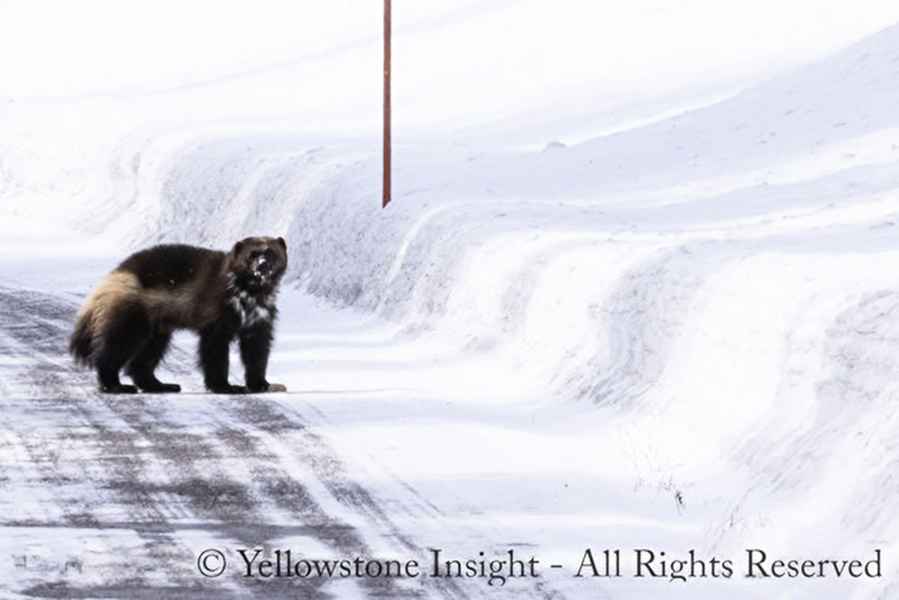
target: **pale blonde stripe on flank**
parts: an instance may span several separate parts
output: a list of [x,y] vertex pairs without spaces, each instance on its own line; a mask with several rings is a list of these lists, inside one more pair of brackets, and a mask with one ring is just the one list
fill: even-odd
[[141,286],[138,279],[134,274],[120,271],[114,271],[105,277],[89,297],[83,306],[79,314],[79,318],[85,317],[90,320],[89,329],[95,337],[102,336],[109,319],[115,307],[127,299],[139,299]]

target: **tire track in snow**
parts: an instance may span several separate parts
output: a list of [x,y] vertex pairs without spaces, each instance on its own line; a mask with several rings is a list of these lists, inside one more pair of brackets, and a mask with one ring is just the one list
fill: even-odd
[[[361,515],[381,532],[382,537],[393,540],[409,556],[423,556],[423,549],[395,524],[390,514],[397,514],[397,508],[404,514],[423,514],[427,518],[440,518],[439,513],[430,506],[415,502],[415,506],[394,503],[389,514],[381,504],[362,486],[348,477],[342,464],[320,435],[309,426],[295,427],[298,422],[306,422],[305,418],[281,404],[274,404],[255,397],[248,397],[245,402],[230,404],[227,414],[238,423],[252,423],[256,426],[251,433],[245,429],[237,429],[226,439],[236,449],[265,445],[272,453],[273,457],[282,461],[284,471],[294,472],[297,467],[309,472],[315,480],[321,483],[333,499],[352,513]],[[470,596],[456,581],[448,579],[434,579],[428,581],[442,597],[462,598]],[[275,494],[279,507],[293,513],[311,509],[298,501],[302,494]],[[350,539],[336,539],[334,545],[348,553]],[[289,489],[293,483],[275,477],[277,489]],[[319,507],[315,506],[316,518],[328,520]],[[405,490],[417,496],[417,491],[407,485]]]
[[[12,465],[0,460],[0,478],[12,481],[9,494],[26,493],[27,501],[17,502],[0,494],[0,505],[8,509],[0,524],[7,538],[31,545],[30,569],[0,561],[0,591],[49,598],[223,598],[263,595],[267,598],[332,598],[328,580],[249,580],[227,575],[218,580],[204,580],[194,572],[195,554],[204,547],[281,547],[280,539],[308,539],[328,552],[305,554],[311,558],[358,556],[377,558],[365,538],[375,535],[400,556],[420,556],[425,551],[393,522],[398,513],[441,520],[442,516],[412,489],[402,488],[412,499],[391,498],[389,511],[367,489],[349,477],[341,461],[300,411],[278,403],[272,398],[203,395],[199,402],[193,394],[113,396],[95,394],[92,374],[76,371],[63,351],[76,306],[54,295],[0,287],[0,358],[21,357],[21,364],[0,364],[5,375],[0,403],[9,419],[0,446],[1,457],[25,449],[17,475],[9,472]],[[469,598],[485,594],[478,582],[423,578],[414,582],[380,579],[353,581],[362,596],[391,598],[414,597]],[[514,589],[514,597],[563,599],[543,582],[530,589]],[[182,376],[195,375],[192,368],[178,367],[194,359],[175,346],[167,366]],[[19,514],[37,502],[41,514]],[[75,547],[59,551],[60,539]],[[62,551],[62,564],[54,563]]]
[[[3,355],[30,357],[24,369],[17,374],[18,392],[8,399],[5,413],[14,417],[8,426],[18,430],[13,435],[28,454],[28,464],[23,466],[26,485],[24,506],[34,505],[31,495],[38,490],[45,519],[17,519],[16,504],[3,524],[4,529],[27,527],[22,541],[30,542],[38,528],[50,538],[29,544],[38,547],[12,565],[0,565],[4,569],[19,569],[2,579],[23,584],[17,592],[39,597],[139,597],[154,594],[182,594],[186,597],[209,597],[191,581],[181,586],[180,580],[196,579],[188,568],[190,561],[172,561],[172,555],[189,555],[190,549],[179,542],[167,519],[166,510],[142,484],[152,480],[138,436],[124,425],[109,408],[85,392],[91,377],[74,372],[64,357],[66,325],[74,316],[74,307],[65,306],[51,296],[6,289],[0,291],[0,321],[3,325]],[[80,552],[70,552],[67,561],[80,565],[76,571],[21,573],[28,568],[28,557],[53,562],[56,551],[49,547],[57,536],[69,538],[76,536],[102,547],[105,555],[123,554],[156,567],[172,582],[161,587],[150,582],[140,573],[147,568],[134,568],[125,561],[111,566],[94,564]],[[101,511],[115,515],[112,523],[101,517]],[[37,470],[36,477],[27,473],[29,466]],[[84,571],[103,570],[98,576]],[[226,589],[216,595],[228,597]],[[133,531],[135,536],[119,535]]]
[[[68,516],[43,522],[8,518],[2,527],[57,530],[67,528],[66,536],[81,535],[102,540],[108,532],[133,532],[141,538],[140,557],[135,557],[136,547],[121,547],[121,540],[110,540],[103,553],[125,560],[99,577],[85,578],[86,562],[79,572],[47,574],[15,579],[24,586],[18,592],[41,597],[155,597],[220,598],[250,592],[264,593],[267,598],[327,597],[326,581],[308,580],[252,581],[248,584],[235,577],[213,583],[201,580],[192,570],[195,546],[183,538],[203,529],[220,537],[218,545],[253,547],[284,536],[304,535],[342,555],[372,556],[358,531],[337,515],[328,514],[307,491],[305,483],[270,462],[271,453],[258,447],[257,436],[279,431],[305,431],[306,425],[287,412],[267,413],[268,405],[259,399],[229,399],[204,403],[210,425],[221,403],[232,404],[229,413],[238,417],[232,435],[220,429],[178,421],[176,400],[160,396],[109,397],[86,392],[91,379],[70,369],[62,353],[73,308],[48,295],[0,289],[0,323],[3,327],[3,356],[30,356],[11,401],[18,404],[12,428],[18,441],[29,438],[28,424],[49,420],[54,424],[48,446],[69,435],[60,452],[69,473],[63,478],[32,443],[28,468],[39,470],[35,487],[50,488],[54,495],[73,481],[83,486],[52,500],[54,510]],[[341,504],[349,509],[364,507],[368,515],[383,512],[362,488],[343,481],[324,483],[324,488],[343,497]],[[402,588],[393,580],[361,580],[366,595],[384,597],[421,596],[424,590]],[[249,482],[228,477],[232,458],[222,453],[221,447],[230,448],[252,476]],[[293,523],[269,523],[265,511],[274,505],[289,510],[294,516]],[[338,460],[325,449],[317,449],[329,469],[339,465]],[[438,595],[466,596],[455,589],[437,590]],[[306,441],[313,446],[322,442],[314,434]],[[125,513],[111,522],[106,516],[117,511]],[[104,461],[103,469],[95,468],[89,461]]]

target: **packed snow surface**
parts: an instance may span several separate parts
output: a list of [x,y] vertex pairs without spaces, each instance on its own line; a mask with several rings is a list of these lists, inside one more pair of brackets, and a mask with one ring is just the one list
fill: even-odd
[[[396,123],[392,204],[380,209],[379,4],[337,3],[321,14],[273,4],[247,15],[227,8],[207,48],[185,24],[204,18],[190,11],[172,26],[170,46],[149,26],[166,27],[166,3],[130,36],[114,28],[60,58],[44,49],[0,86],[0,396],[7,425],[0,427],[0,557],[0,593],[84,597],[239,597],[253,592],[292,598],[297,587],[198,578],[192,561],[204,547],[287,547],[316,556],[370,555],[421,558],[435,546],[462,558],[518,550],[548,566],[539,580],[399,582],[383,588],[366,581],[332,581],[302,589],[312,597],[386,596],[596,598],[899,598],[899,404],[899,26],[899,7],[884,3],[754,2],[752,11],[703,0],[675,8],[648,0],[626,7],[574,2],[397,2]],[[185,333],[167,366],[186,393],[136,401],[101,398],[62,353],[76,303],[129,251],[159,241],[226,247],[252,233],[287,237],[290,265],[269,379],[287,384],[290,394],[240,400],[204,395],[190,355],[194,341]],[[585,548],[664,551],[671,559],[718,557],[735,561],[734,578],[574,578]],[[747,547],[784,559],[884,558],[880,578],[744,579]],[[272,31],[246,53],[227,42],[253,27]],[[318,32],[294,42],[295,22],[319,16]],[[28,43],[21,28],[2,37],[1,46]],[[43,63],[74,74],[70,79],[41,76]],[[51,26],[63,41],[76,30],[60,19]],[[19,15],[27,23],[43,17],[31,7]]]

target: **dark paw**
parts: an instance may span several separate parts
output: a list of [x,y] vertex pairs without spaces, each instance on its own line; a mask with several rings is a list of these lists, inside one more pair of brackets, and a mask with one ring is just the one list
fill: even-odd
[[176,393],[181,391],[181,386],[177,384],[158,382],[140,386],[141,391],[147,393]]
[[217,394],[247,394],[247,388],[243,386],[233,385],[227,384],[225,385],[211,386],[207,386],[208,390],[212,393]]
[[99,390],[103,393],[114,394],[135,394],[138,392],[138,388],[134,385],[122,384],[115,385],[102,385]]

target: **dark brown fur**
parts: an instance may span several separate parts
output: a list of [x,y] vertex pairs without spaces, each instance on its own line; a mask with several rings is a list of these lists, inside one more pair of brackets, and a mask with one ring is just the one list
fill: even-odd
[[[88,298],[80,311],[70,343],[70,352],[79,363],[96,369],[101,390],[114,393],[134,393],[139,388],[144,391],[172,392],[181,390],[179,385],[161,383],[153,373],[167,350],[173,330],[190,329],[200,334],[199,356],[207,388],[214,392],[233,393],[280,390],[283,386],[268,383],[265,376],[277,311],[275,304],[277,289],[287,265],[286,244],[282,238],[253,237],[239,241],[228,253],[185,245],[160,245],[132,254],[106,277]],[[246,388],[228,384],[228,348],[235,338],[239,340],[246,374]],[[126,368],[137,387],[119,383],[119,370]]]

